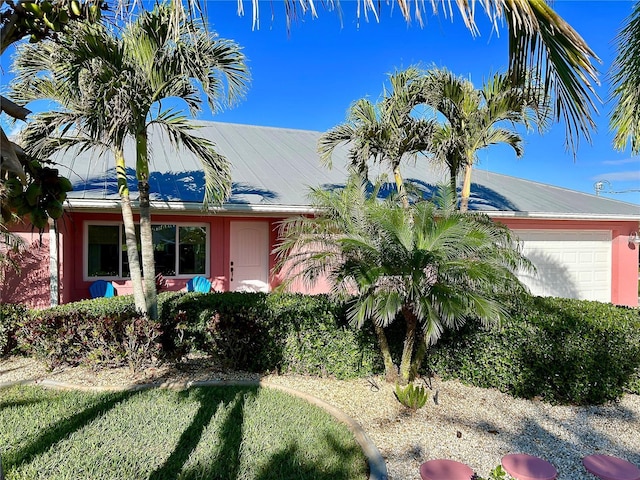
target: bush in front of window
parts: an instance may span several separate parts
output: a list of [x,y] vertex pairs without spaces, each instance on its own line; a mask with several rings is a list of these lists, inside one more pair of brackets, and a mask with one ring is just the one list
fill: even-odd
[[381,365],[378,357],[374,334],[366,329],[356,330],[348,326],[343,306],[322,295],[278,294],[227,292],[207,294],[169,294],[160,296],[164,351],[178,357],[189,351],[203,352],[213,356],[226,368],[262,372],[276,371],[316,375],[328,375],[340,378],[362,377],[378,371]]
[[116,297],[108,299],[102,298],[67,304],[41,311],[33,311],[18,323],[16,335],[19,351],[41,358],[51,369],[64,365],[86,365],[94,368],[128,366],[136,371],[157,361],[160,353],[159,337],[161,332],[158,324],[140,315],[135,308],[132,297]]

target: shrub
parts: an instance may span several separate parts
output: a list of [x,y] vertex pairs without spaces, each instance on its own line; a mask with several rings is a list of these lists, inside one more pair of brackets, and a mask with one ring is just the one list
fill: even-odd
[[402,405],[411,410],[416,410],[421,408],[425,405],[429,395],[425,387],[420,385],[416,386],[411,383],[403,387],[396,383],[394,394],[396,398]]
[[84,364],[94,367],[127,365],[136,370],[153,361],[160,351],[157,339],[160,333],[159,325],[143,317],[136,311],[131,297],[102,298],[67,304],[41,311],[35,311],[20,323],[17,335],[19,347],[22,351],[42,358],[51,369],[64,364],[73,365]]
[[306,374],[331,375],[340,378],[347,378],[372,374],[376,368],[377,356],[371,332],[352,330],[346,323],[343,306],[331,301],[325,296],[307,296],[296,294],[272,294],[227,292],[206,294],[188,293],[168,298],[164,301],[162,317],[164,350],[179,355],[190,350],[203,351],[214,356],[226,367],[261,372],[274,370]]
[[11,304],[0,304],[0,357],[10,354],[16,346],[15,334],[18,323],[24,319],[28,314],[27,308],[21,305]]
[[457,333],[447,333],[431,353],[427,366],[446,378],[457,378],[477,386],[497,388],[517,396],[528,398],[538,397],[553,403],[584,404],[598,404],[617,398],[627,389],[637,389],[640,364],[640,310],[594,302],[555,298],[533,297],[508,304],[514,318],[499,329],[487,331],[470,324]]

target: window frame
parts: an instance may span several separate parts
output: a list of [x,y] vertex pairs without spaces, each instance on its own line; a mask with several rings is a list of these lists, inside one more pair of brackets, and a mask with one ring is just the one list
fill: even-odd
[[[124,226],[122,221],[104,221],[96,220],[94,221],[85,221],[83,227],[83,280],[89,282],[100,280],[130,280],[130,276],[125,277],[122,275],[123,255],[126,255],[123,249],[123,232]],[[118,266],[118,276],[88,276],[89,258],[89,226],[117,226],[119,231],[118,234],[119,243],[118,248],[119,253]],[[197,276],[210,277],[211,252],[210,237],[210,224],[206,222],[152,222],[152,226],[163,225],[169,225],[175,227],[176,256],[175,261],[175,271],[179,273],[179,260],[180,262],[179,249],[180,227],[203,227],[205,230],[205,273],[189,274],[164,275],[165,278],[176,279],[187,279]]]

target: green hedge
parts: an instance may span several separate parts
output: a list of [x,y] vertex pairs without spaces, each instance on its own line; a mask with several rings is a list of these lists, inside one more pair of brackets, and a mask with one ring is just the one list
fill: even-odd
[[19,322],[24,320],[28,315],[28,309],[22,305],[10,304],[0,304],[0,358],[5,356],[12,352],[16,346],[15,333]]
[[[5,353],[11,346],[3,332],[12,332],[16,323],[20,326],[16,336],[22,349],[56,363],[86,363],[97,366],[128,363],[135,367],[144,365],[160,354],[177,358],[190,351],[205,352],[215,357],[227,368],[263,372],[296,373],[350,378],[382,373],[383,369],[372,328],[368,325],[358,332],[347,325],[344,306],[335,303],[325,296],[307,296],[291,294],[166,292],[159,295],[159,324],[142,321],[135,312],[132,296],[89,300],[34,313],[24,322],[24,308],[17,306],[0,306],[5,318],[0,329],[0,345]],[[553,403],[596,404],[617,398],[626,390],[640,395],[640,310],[587,301],[535,297],[503,301],[514,317],[498,329],[484,330],[471,321],[459,332],[447,332],[429,352],[421,373],[435,373],[445,378],[456,378],[473,385],[496,388],[514,395],[527,398],[537,397]],[[401,322],[395,322],[387,331],[394,355],[399,356],[404,334]]]
[[373,335],[367,331],[355,331],[347,325],[343,307],[332,302],[325,296],[308,296],[292,294],[274,294],[229,292],[207,294],[189,293],[164,299],[162,307],[161,321],[164,332],[162,339],[165,351],[180,354],[190,350],[199,350],[212,355],[229,368],[263,372],[270,371],[291,372],[316,375],[332,375],[338,378],[348,378],[370,375],[379,370],[378,357]]
[[160,345],[157,340],[161,332],[157,322],[152,322],[140,315],[136,310],[131,297],[113,297],[96,299],[67,304],[40,311],[34,311],[19,323],[16,335],[19,350],[42,359],[52,368],[65,364],[73,365],[84,364],[94,367],[103,366],[120,366],[126,364],[136,370],[152,362],[160,353]]
[[586,404],[597,404],[618,398],[625,390],[640,394],[640,310],[593,302],[554,298],[533,297],[516,302],[507,302],[514,318],[498,329],[486,331],[470,323],[461,332],[447,333],[431,352],[425,367],[446,378],[456,378],[477,386],[494,388],[525,398],[538,397],[553,403]]

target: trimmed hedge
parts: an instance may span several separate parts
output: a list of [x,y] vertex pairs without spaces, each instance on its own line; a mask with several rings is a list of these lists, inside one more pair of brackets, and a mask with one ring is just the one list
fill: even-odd
[[21,305],[13,304],[0,304],[0,358],[10,354],[16,346],[15,334],[19,322],[23,321],[29,314],[27,308]]
[[426,367],[446,378],[456,378],[477,386],[497,389],[524,398],[540,398],[551,403],[584,404],[598,404],[618,398],[625,390],[640,394],[640,310],[594,302],[554,298],[533,297],[510,303],[513,319],[496,330],[486,331],[471,323],[457,333],[448,332],[431,351]]
[[32,311],[30,316],[18,323],[17,337],[19,350],[43,359],[51,369],[64,364],[73,365],[85,364],[93,367],[129,365],[132,369],[137,370],[154,361],[160,351],[160,345],[157,340],[160,334],[159,324],[148,320],[137,312],[131,297],[115,297],[89,300],[63,305],[40,311]]
[[[368,323],[362,330],[354,330],[346,323],[345,306],[332,301],[326,296],[308,296],[293,294],[164,292],[159,295],[160,320],[157,325],[140,318],[135,311],[132,296],[89,300],[34,313],[24,321],[24,307],[3,305],[1,312],[13,312],[4,315],[0,335],[19,326],[16,336],[23,351],[40,356],[54,366],[62,363],[104,366],[128,364],[137,369],[161,355],[178,358],[190,351],[200,351],[215,356],[226,368],[262,372],[283,372],[351,378],[383,373],[383,368],[373,330]],[[485,331],[472,321],[459,331],[446,333],[437,345],[430,350],[421,373],[434,373],[446,378],[456,378],[476,386],[496,388],[516,396],[542,399],[551,403],[596,404],[616,399],[626,390],[640,395],[640,310],[593,302],[552,298],[533,297],[503,300],[514,318],[498,328]],[[394,355],[399,356],[404,336],[403,322],[398,321],[386,330]],[[4,340],[4,351],[11,347],[10,340]]]
[[163,301],[161,319],[164,334],[162,340],[165,351],[180,354],[192,350],[202,351],[212,355],[226,367],[259,372],[275,371],[318,375],[331,375],[341,379],[370,375],[380,370],[374,335],[368,331],[354,331],[347,324],[343,305],[337,305],[325,296],[308,296],[297,294],[277,294],[228,292],[207,294],[189,293],[168,298]]

